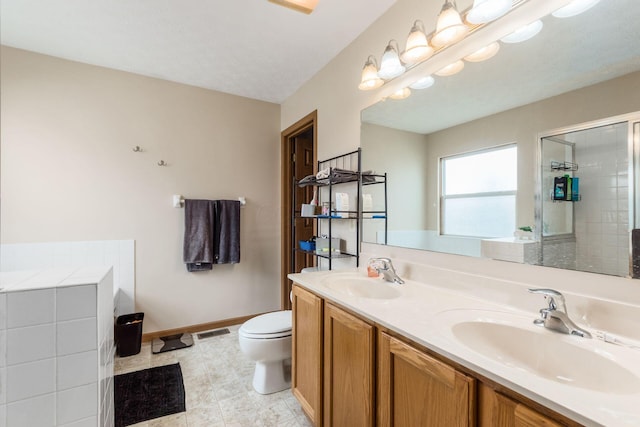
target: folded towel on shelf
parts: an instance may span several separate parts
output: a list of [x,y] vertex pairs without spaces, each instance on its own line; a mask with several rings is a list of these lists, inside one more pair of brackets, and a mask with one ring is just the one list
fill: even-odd
[[319,179],[317,180],[328,178],[331,172],[331,168],[326,168],[316,173],[316,179]]
[[[305,177],[298,182],[298,187],[303,187],[311,185],[328,185],[329,183],[334,184],[353,181],[357,180],[358,176],[358,172],[339,168],[326,168],[314,175],[309,175]],[[373,171],[369,170],[361,173],[362,181],[364,183],[372,183],[376,181]]]
[[369,171],[364,171],[361,173],[361,177],[362,183],[372,183],[376,181],[376,177],[374,176],[375,172],[371,170],[367,170]]
[[358,176],[358,172],[344,169],[333,168],[330,176],[331,183],[338,183],[351,181],[356,180]]
[[196,271],[211,270],[214,260],[213,244],[214,228],[214,205],[208,200],[193,200],[187,199],[185,202],[185,227],[183,247],[183,261],[186,265],[188,271]]
[[298,184],[299,187],[302,187],[310,185],[315,185],[317,182],[316,175],[308,175],[299,181]]
[[218,200],[216,203],[216,228],[214,238],[214,264],[236,263],[240,263],[240,202],[237,200]]

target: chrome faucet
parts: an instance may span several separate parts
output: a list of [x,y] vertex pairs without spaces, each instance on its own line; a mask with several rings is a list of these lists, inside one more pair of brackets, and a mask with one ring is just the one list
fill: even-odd
[[543,326],[548,329],[562,333],[579,336],[586,338],[591,338],[591,334],[587,331],[577,326],[568,316],[564,296],[558,291],[551,289],[529,289],[529,292],[543,295],[548,301],[548,307],[540,309],[540,318],[533,320],[534,324]]
[[375,269],[379,274],[382,273],[384,280],[394,283],[400,284],[404,284],[404,280],[399,277],[396,272],[393,266],[391,259],[387,258],[371,258],[368,262],[368,267]]

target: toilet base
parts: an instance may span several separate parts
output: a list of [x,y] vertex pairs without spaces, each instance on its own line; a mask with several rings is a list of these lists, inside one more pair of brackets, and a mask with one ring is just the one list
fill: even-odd
[[290,388],[291,384],[291,358],[283,360],[266,362],[256,362],[253,380],[253,387],[255,391],[261,394],[269,394],[281,391]]

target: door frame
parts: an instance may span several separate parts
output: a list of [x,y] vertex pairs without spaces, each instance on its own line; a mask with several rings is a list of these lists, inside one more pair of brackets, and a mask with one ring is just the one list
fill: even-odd
[[313,129],[313,156],[314,172],[316,172],[317,166],[317,110],[315,110],[281,132],[281,242],[281,309],[289,309],[291,305],[289,297],[289,292],[290,284],[287,276],[292,255],[290,244],[291,240],[291,219],[292,208],[290,195],[292,191],[292,182],[291,178],[293,173],[290,160],[293,152],[291,143],[291,139],[300,134],[307,131],[311,128]]

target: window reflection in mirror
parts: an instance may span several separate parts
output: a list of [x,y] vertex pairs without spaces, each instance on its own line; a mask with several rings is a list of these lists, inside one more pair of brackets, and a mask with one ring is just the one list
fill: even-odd
[[515,231],[517,176],[517,145],[508,146],[483,150],[447,157],[441,159],[441,229],[441,234],[485,238],[509,237]]

